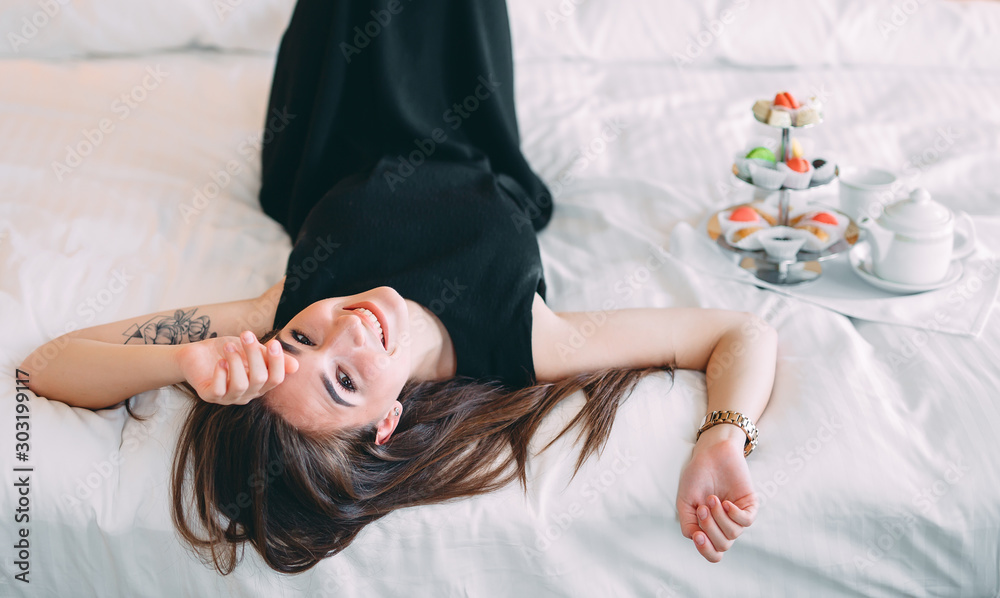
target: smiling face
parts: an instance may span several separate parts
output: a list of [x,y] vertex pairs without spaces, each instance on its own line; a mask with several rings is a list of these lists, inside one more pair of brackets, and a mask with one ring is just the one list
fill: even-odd
[[378,425],[378,443],[384,442],[399,420],[394,409],[401,407],[397,399],[411,372],[411,353],[409,343],[403,341],[409,337],[408,308],[403,298],[390,287],[380,287],[357,295],[318,301],[300,312],[288,322],[276,337],[286,352],[299,360],[298,370],[286,376],[285,381],[267,394],[268,405],[296,428],[324,430],[360,427],[374,423]]

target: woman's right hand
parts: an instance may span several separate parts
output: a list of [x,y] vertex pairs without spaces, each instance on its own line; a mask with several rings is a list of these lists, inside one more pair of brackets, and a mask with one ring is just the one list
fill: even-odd
[[258,342],[252,332],[244,331],[240,337],[217,337],[188,344],[179,349],[177,354],[178,364],[185,378],[203,401],[224,405],[244,405],[282,383],[286,374],[296,372],[299,364],[294,357],[285,354],[276,338],[264,345]]

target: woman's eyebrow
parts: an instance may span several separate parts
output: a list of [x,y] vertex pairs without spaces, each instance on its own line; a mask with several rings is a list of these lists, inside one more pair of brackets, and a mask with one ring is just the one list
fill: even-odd
[[300,351],[298,348],[291,345],[282,340],[280,336],[276,336],[279,343],[282,347],[284,351],[291,354],[295,356],[299,355]]
[[346,401],[340,397],[335,388],[335,387],[325,373],[321,373],[320,376],[322,382],[332,399],[339,404],[348,407],[354,407],[355,405]]

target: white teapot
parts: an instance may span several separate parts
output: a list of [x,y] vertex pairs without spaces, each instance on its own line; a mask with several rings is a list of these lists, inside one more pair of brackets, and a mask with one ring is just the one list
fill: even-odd
[[868,231],[871,239],[872,259],[875,275],[888,281],[912,285],[932,284],[943,279],[949,268],[952,257],[954,239],[955,217],[945,206],[932,200],[930,194],[924,189],[920,188],[913,191],[910,197],[888,205],[877,221],[867,218],[857,224]]

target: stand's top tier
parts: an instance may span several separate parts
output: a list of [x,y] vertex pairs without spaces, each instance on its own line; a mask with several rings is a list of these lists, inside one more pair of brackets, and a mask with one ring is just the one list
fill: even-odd
[[810,97],[807,101],[801,103],[788,92],[779,92],[773,100],[763,99],[757,101],[753,106],[753,113],[757,121],[778,128],[786,129],[790,127],[803,128],[810,127],[821,123],[823,119],[823,105],[821,100],[815,96]]

